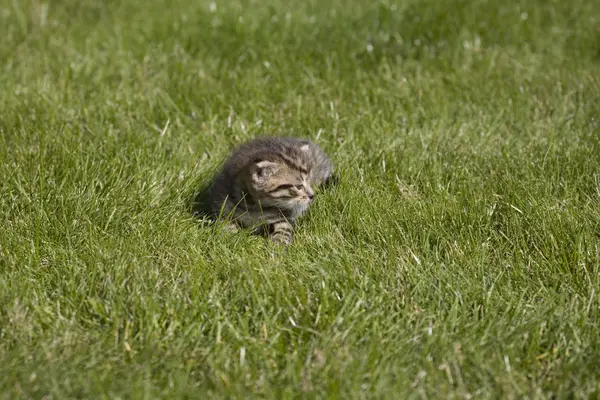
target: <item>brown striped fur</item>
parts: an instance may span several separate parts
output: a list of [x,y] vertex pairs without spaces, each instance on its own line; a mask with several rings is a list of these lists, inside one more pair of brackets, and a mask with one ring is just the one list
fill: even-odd
[[327,181],[333,172],[333,166],[323,151],[315,144],[307,140],[269,137],[256,139],[242,145],[235,150],[218,175],[211,191],[211,209],[216,218],[229,221],[232,228],[249,228],[257,232],[267,233],[272,240],[279,243],[290,244],[292,240],[295,220],[305,212],[313,200],[315,188]]

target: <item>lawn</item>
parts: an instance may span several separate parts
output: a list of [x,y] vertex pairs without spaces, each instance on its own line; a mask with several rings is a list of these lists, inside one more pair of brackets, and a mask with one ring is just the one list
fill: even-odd
[[[361,0],[218,0],[214,1],[168,0],[0,0],[0,397],[5,399],[122,398],[315,398],[586,398],[600,396],[600,2],[589,0]],[[312,138],[326,150],[337,166],[338,185],[318,193],[313,209],[299,223],[294,244],[285,250],[247,232],[229,233],[192,214],[192,205],[234,146],[256,136],[277,134]]]

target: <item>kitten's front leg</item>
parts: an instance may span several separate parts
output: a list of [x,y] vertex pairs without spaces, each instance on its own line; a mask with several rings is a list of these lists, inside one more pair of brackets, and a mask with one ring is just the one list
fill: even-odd
[[274,223],[270,227],[270,233],[269,237],[273,242],[285,245],[288,245],[292,243],[294,226],[290,222],[286,221],[279,221]]

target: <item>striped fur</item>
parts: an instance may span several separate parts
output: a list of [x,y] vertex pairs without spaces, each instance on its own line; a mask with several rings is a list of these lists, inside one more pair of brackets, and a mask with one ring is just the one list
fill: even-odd
[[314,198],[314,189],[327,181],[333,172],[333,166],[323,151],[315,144],[307,140],[291,138],[259,138],[242,145],[235,150],[218,175],[211,191],[211,207],[215,218],[229,221],[233,230],[239,227],[252,229],[256,233],[266,233],[273,241],[284,244],[292,243],[295,222],[308,208]]

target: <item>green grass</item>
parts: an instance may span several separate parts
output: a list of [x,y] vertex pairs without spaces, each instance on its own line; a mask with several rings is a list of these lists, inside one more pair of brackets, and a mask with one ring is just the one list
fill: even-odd
[[[600,396],[600,3],[592,0],[473,0],[291,1],[93,0],[0,1],[0,398],[245,398],[252,393],[265,398],[584,398]],[[315,138],[336,162],[341,180],[334,189],[319,194],[315,205],[299,225],[295,243],[286,252],[246,233],[232,235],[194,219],[189,211],[195,195],[206,185],[233,146],[258,135],[277,133]]]

